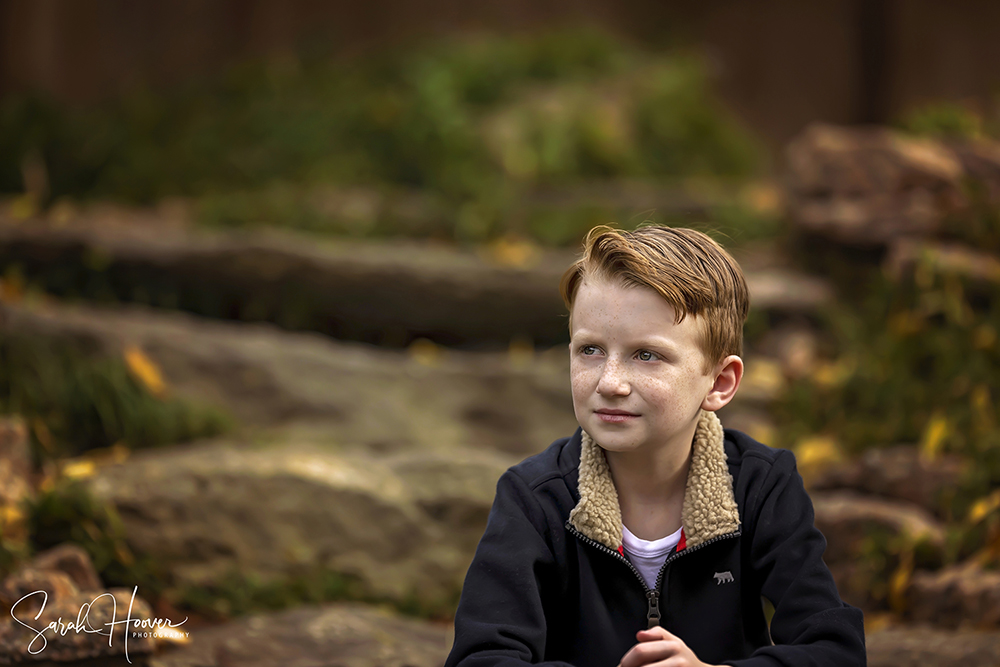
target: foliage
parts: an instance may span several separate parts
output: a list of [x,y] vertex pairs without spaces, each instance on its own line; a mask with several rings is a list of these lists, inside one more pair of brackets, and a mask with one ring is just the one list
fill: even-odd
[[32,435],[38,458],[72,455],[92,448],[109,446],[119,442],[138,447],[159,445],[222,433],[232,427],[232,419],[217,409],[195,405],[176,398],[155,396],[127,367],[123,360],[100,358],[85,353],[76,346],[54,339],[4,334],[0,339],[0,413],[21,413],[32,426]]
[[418,233],[477,241],[505,234],[511,205],[534,188],[595,178],[674,179],[692,175],[740,179],[760,172],[762,149],[713,98],[704,64],[693,56],[645,51],[596,31],[573,31],[530,37],[478,37],[349,58],[296,58],[246,65],[215,78],[161,94],[142,89],[99,106],[67,109],[39,96],[12,96],[0,105],[0,192],[22,192],[33,164],[47,176],[47,192],[36,194],[43,199],[108,197],[133,202],[149,202],[176,195],[195,197],[206,220],[216,224],[274,224],[337,232],[343,227],[334,215],[299,195],[327,187],[367,186],[380,190],[419,189],[443,203],[430,228],[396,229],[393,215],[361,228],[361,233]]
[[48,489],[41,491],[28,507],[31,543],[35,550],[42,551],[67,542],[77,544],[87,551],[103,583],[110,587],[120,586],[130,588],[138,585],[142,595],[147,598],[158,595],[163,589],[165,577],[152,558],[133,556],[126,543],[124,525],[112,506],[96,499],[88,490],[82,481],[73,479],[57,479]]
[[931,459],[943,452],[959,453],[977,462],[965,489],[952,500],[952,515],[962,516],[969,502],[992,486],[1000,485],[1000,438],[996,410],[996,374],[1000,364],[1000,294],[995,286],[987,287],[920,262],[909,275],[895,279],[873,273],[854,287],[863,295],[859,303],[837,305],[826,314],[827,327],[836,341],[835,360],[820,366],[812,375],[793,382],[777,408],[777,418],[787,425],[782,434],[787,447],[810,433],[826,433],[850,451],[901,443],[915,443]]
[[211,617],[226,618],[261,611],[275,611],[303,604],[313,604],[339,600],[362,600],[358,581],[351,577],[328,571],[310,573],[292,577],[277,577],[267,578],[251,573],[244,573],[234,569],[215,582],[208,584],[185,586],[175,594],[178,607]]
[[353,576],[321,568],[313,568],[296,574],[265,577],[258,574],[233,569],[211,584],[185,587],[171,595],[176,597],[177,607],[210,617],[225,618],[263,611],[274,611],[306,604],[315,604],[337,601],[357,601],[390,606],[407,615],[433,619],[451,619],[457,604],[460,591],[456,590],[445,600],[426,600],[414,593],[399,601],[386,600],[366,593],[362,582]]
[[901,129],[917,135],[949,139],[975,139],[981,137],[984,132],[983,121],[980,115],[961,105],[950,102],[939,102],[915,109],[906,114],[896,123]]

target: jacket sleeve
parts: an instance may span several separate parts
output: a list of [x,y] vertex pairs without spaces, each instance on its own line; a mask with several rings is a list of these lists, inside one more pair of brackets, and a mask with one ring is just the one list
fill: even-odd
[[866,654],[862,611],[841,601],[832,576],[822,557],[826,547],[826,540],[814,524],[814,511],[791,452],[783,451],[776,457],[757,497],[748,528],[751,536],[749,556],[751,568],[761,586],[761,594],[774,604],[775,611],[770,624],[770,632],[774,645],[757,649],[750,658],[725,663],[741,667],[866,666]]
[[540,507],[522,478],[509,470],[500,478],[486,528],[466,577],[455,619],[455,642],[444,667],[485,667],[536,664],[552,667],[573,667],[565,662],[542,662],[545,653],[547,629],[544,599],[552,599],[553,591],[549,589],[558,580],[553,553],[545,537],[545,525]]

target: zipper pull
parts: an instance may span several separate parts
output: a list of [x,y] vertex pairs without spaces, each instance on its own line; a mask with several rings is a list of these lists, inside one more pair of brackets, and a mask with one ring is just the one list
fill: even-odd
[[659,595],[658,591],[652,590],[646,592],[649,603],[648,618],[648,628],[650,629],[659,625],[660,615],[658,607],[658,601]]

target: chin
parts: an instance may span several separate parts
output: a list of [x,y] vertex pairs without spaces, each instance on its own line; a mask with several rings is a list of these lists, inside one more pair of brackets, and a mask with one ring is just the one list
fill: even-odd
[[585,429],[595,440],[602,448],[613,451],[629,451],[637,448],[639,443],[636,437],[632,434],[625,433],[620,429],[616,429],[601,423],[596,423]]

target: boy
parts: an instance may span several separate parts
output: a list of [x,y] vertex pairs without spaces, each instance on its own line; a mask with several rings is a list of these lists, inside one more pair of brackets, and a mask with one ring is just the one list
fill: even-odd
[[[750,306],[746,283],[738,264],[717,244],[699,231],[652,226],[629,233],[598,226],[587,235],[584,256],[565,273],[560,289],[570,312],[572,396],[580,430],[508,470],[499,480],[493,508],[466,580],[455,620],[455,642],[446,667],[533,664],[585,667],[692,666],[723,664],[747,666],[865,665],[862,612],[842,602],[822,557],[826,542],[813,524],[813,510],[790,452],[768,448],[737,431],[723,430],[715,412],[733,399],[743,375],[742,328]],[[761,598],[775,605],[769,633]]]

